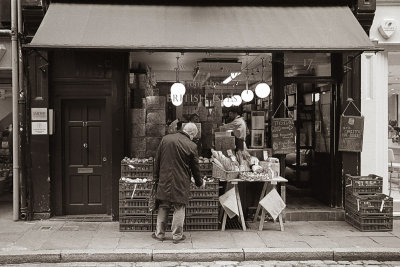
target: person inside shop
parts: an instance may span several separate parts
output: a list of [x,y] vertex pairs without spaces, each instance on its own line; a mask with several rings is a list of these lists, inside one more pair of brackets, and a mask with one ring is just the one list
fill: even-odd
[[173,243],[179,243],[187,238],[183,233],[183,227],[185,216],[185,207],[188,203],[190,190],[191,176],[192,176],[197,187],[205,187],[205,182],[200,175],[199,162],[196,144],[192,141],[199,131],[194,123],[187,123],[182,130],[174,134],[170,134],[163,137],[157,151],[155,162],[154,180],[157,185],[156,199],[159,204],[157,218],[156,230],[151,237],[162,242],[165,238],[165,232],[168,220],[169,211],[171,207],[174,209],[171,229],[172,231]]
[[232,129],[235,137],[235,141],[236,151],[240,150],[244,150],[246,137],[248,134],[248,129],[246,123],[241,115],[241,111],[238,107],[230,108],[229,113],[228,112],[229,117],[232,121],[224,125],[226,127],[229,129]]
[[196,113],[195,113],[191,115],[189,119],[189,122],[196,123],[200,123],[200,116]]

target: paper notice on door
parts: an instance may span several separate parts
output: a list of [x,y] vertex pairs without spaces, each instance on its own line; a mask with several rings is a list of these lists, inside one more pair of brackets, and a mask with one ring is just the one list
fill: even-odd
[[239,215],[239,211],[237,203],[235,189],[233,188],[231,189],[221,196],[219,198],[221,205],[229,217],[229,218],[233,218],[235,215]]
[[274,220],[278,217],[281,212],[285,209],[286,205],[276,190],[277,189],[272,189],[260,202],[260,203],[265,210],[269,213]]
[[31,125],[32,135],[47,135],[48,131],[47,124],[47,122],[31,122]]

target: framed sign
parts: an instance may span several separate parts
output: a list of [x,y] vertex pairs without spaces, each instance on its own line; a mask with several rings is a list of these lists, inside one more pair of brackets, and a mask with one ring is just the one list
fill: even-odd
[[31,108],[31,120],[34,121],[46,121],[47,119],[47,108]]
[[295,133],[295,129],[294,122],[293,118],[272,118],[271,122],[272,142],[273,154],[287,154],[296,152]]
[[48,133],[47,122],[31,122],[31,125],[32,135],[47,135]]
[[346,116],[342,115],[340,119],[339,140],[338,149],[339,151],[356,152],[362,152],[363,140],[364,116]]

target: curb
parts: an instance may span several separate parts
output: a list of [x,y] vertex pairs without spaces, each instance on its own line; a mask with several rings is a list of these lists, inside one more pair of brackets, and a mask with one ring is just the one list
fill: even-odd
[[234,248],[230,249],[194,249],[172,250],[132,249],[98,250],[63,250],[13,251],[4,251],[0,252],[0,264],[44,263],[77,262],[159,262],[163,261],[184,262],[202,262],[225,261],[301,261],[322,260],[345,261],[370,260],[383,261],[400,261],[400,250],[397,248],[336,248],[332,249],[314,248]]

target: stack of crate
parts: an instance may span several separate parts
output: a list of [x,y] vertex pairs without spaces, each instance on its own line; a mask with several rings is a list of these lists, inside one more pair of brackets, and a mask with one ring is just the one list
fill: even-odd
[[210,179],[206,183],[205,188],[195,186],[194,184],[191,184],[190,195],[190,199],[188,204],[186,208],[186,217],[185,228],[187,231],[210,230],[218,230],[218,220],[219,202],[218,198],[219,194],[219,183],[216,179],[215,181]]
[[393,228],[393,198],[390,197],[382,193],[383,178],[379,176],[370,174],[369,176],[356,176],[346,175],[345,214],[345,221],[361,231],[391,231]]
[[153,176],[153,162],[149,161],[142,163],[133,163],[129,160],[124,159],[121,163],[121,179],[119,185],[119,213],[120,231],[152,231],[152,217],[148,207],[148,200],[150,193]]
[[212,163],[210,158],[207,163],[199,163],[200,171],[200,173],[201,177],[205,177],[210,178],[212,175]]

